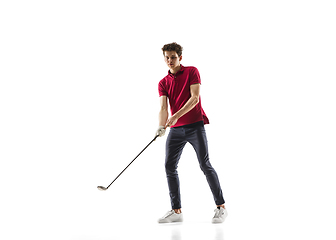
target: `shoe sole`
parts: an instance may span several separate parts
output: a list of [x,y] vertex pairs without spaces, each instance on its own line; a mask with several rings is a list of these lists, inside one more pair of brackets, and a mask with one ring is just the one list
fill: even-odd
[[179,222],[183,222],[183,218],[182,220],[171,221],[165,220],[158,220],[158,223],[172,223]]

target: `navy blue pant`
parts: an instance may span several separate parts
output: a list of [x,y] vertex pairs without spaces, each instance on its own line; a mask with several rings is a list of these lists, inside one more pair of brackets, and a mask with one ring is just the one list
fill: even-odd
[[171,128],[166,143],[166,148],[165,169],[168,183],[172,209],[177,209],[181,208],[179,180],[177,169],[178,163],[184,147],[188,141],[192,145],[196,152],[200,167],[206,177],[208,183],[212,192],[216,205],[220,205],[225,203],[220,185],[217,174],[213,167],[211,165],[209,159],[208,148],[206,134],[203,122],[198,122],[198,123],[175,128]]

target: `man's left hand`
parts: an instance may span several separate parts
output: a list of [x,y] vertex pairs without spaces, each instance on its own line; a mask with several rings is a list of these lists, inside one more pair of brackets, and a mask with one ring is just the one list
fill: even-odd
[[176,124],[176,123],[178,119],[174,114],[172,117],[171,115],[170,119],[169,117],[166,123],[165,127],[170,127]]

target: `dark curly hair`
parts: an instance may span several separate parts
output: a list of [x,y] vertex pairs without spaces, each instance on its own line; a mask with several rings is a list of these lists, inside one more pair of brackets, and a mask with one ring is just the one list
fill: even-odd
[[164,45],[162,49],[164,55],[165,50],[166,51],[174,51],[178,54],[179,58],[182,54],[182,50],[183,50],[182,46],[181,46],[175,42],[172,43]]

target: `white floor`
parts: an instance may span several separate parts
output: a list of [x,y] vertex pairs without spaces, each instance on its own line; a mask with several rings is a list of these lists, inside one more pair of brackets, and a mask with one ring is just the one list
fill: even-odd
[[112,227],[109,229],[105,229],[95,234],[87,235],[83,234],[75,235],[72,239],[80,240],[107,239],[149,239],[172,240],[195,239],[220,240],[224,240],[225,226],[223,225],[214,225],[203,223],[184,223],[159,225],[146,223],[147,224],[143,224],[138,224],[132,225],[128,224],[124,225],[119,223],[119,226]]

